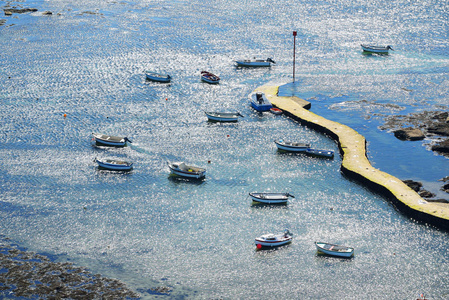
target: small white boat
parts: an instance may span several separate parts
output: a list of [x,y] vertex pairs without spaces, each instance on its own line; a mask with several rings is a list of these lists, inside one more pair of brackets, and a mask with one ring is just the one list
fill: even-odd
[[207,71],[201,71],[201,80],[208,83],[213,84],[218,84],[220,80],[220,77],[214,74]]
[[209,121],[222,122],[236,122],[238,121],[238,117],[244,117],[238,112],[234,113],[212,112],[205,112],[206,115],[209,120]]
[[348,258],[353,256],[354,252],[354,248],[350,247],[331,244],[323,242],[315,242],[316,247],[318,251],[319,252],[327,255],[341,257]]
[[251,106],[256,110],[260,112],[267,111],[268,111],[273,107],[271,103],[268,99],[264,93],[260,92],[255,92],[257,93],[251,93],[249,97],[251,101]]
[[169,168],[172,174],[184,177],[198,179],[205,177],[206,171],[206,169],[198,167],[187,165],[183,162],[176,162],[172,163],[168,163]]
[[362,44],[361,46],[363,51],[366,52],[374,53],[387,54],[389,53],[389,50],[393,50],[394,51],[392,47],[388,45],[386,46],[380,46],[368,45],[364,45]]
[[289,197],[295,198],[294,197],[294,196],[288,193],[261,193],[251,192],[249,194],[252,200],[256,202],[268,204],[286,204],[288,201]]
[[238,67],[269,67],[272,65],[270,64],[275,64],[275,61],[270,58],[265,59],[267,60],[259,59],[251,59],[237,60],[236,62]]
[[127,142],[132,143],[127,137],[121,137],[108,135],[102,134],[93,134],[93,138],[95,141],[97,145],[106,146],[119,147],[125,147]]
[[316,149],[308,148],[305,150],[306,154],[313,156],[323,157],[332,158],[334,157],[334,151],[328,150],[322,150]]
[[265,248],[277,247],[291,243],[293,237],[291,233],[287,230],[283,233],[277,234],[265,234],[261,236],[256,238],[255,241],[256,246],[258,249]]
[[98,164],[99,168],[117,171],[128,171],[132,170],[133,166],[133,163],[124,161],[110,159],[106,159],[102,160],[95,159],[95,161]]
[[295,142],[291,142],[283,141],[282,139],[280,140],[276,140],[274,141],[279,150],[281,150],[293,152],[306,152],[306,150],[310,148],[310,144],[309,143]]
[[166,83],[170,82],[172,78],[170,75],[166,74],[158,73],[150,71],[145,71],[146,78],[151,81]]

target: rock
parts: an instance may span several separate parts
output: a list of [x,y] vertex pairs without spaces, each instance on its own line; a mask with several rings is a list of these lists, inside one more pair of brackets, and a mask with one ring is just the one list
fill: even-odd
[[394,134],[396,138],[403,140],[415,141],[418,140],[423,140],[425,137],[424,133],[419,129],[417,128],[407,127],[409,128],[405,128],[394,131]]
[[412,189],[417,192],[422,188],[422,184],[421,182],[417,182],[412,180],[403,180],[404,183]]
[[447,139],[433,145],[431,148],[432,151],[435,151],[443,153],[449,153],[449,139]]
[[34,12],[39,10],[35,8],[25,8],[21,9],[13,8],[8,8],[4,10],[5,15],[12,15],[14,13],[21,13]]
[[449,193],[449,184],[446,184],[440,189],[446,192],[447,193]]
[[421,190],[417,193],[423,198],[432,198],[436,196],[435,194],[430,192],[426,190]]
[[50,15],[54,14],[50,11],[46,11],[41,14],[43,15]]
[[427,132],[430,133],[437,135],[445,136],[449,136],[449,123],[444,122],[440,122],[440,123],[433,124],[431,125],[427,128]]
[[436,203],[447,203],[445,204],[449,203],[449,201],[445,199],[426,199],[426,201]]

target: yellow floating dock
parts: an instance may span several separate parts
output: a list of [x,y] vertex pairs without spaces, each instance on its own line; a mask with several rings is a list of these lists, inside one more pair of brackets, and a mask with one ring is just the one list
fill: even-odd
[[358,180],[376,192],[385,196],[394,203],[397,208],[408,216],[418,221],[430,224],[443,229],[449,230],[449,205],[442,203],[435,203],[429,202],[420,197],[417,193],[400,180],[393,176],[372,167],[366,155],[366,141],[364,137],[354,130],[347,126],[324,118],[309,111],[311,104],[304,100],[294,96],[290,97],[284,97],[278,96],[279,86],[263,86],[256,89],[255,92],[263,92],[271,102],[275,106],[282,110],[291,117],[298,120],[304,125],[326,134],[337,141],[339,146],[342,157],[342,162],[341,169],[342,173],[351,178]]

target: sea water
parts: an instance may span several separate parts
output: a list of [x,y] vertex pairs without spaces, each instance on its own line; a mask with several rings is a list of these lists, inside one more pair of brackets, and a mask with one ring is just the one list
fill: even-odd
[[[167,298],[188,299],[322,299],[326,298],[347,299],[415,299],[422,293],[433,299],[449,298],[446,280],[449,274],[447,233],[415,222],[395,209],[386,199],[340,174],[341,159],[335,142],[287,117],[255,112],[249,105],[248,94],[261,85],[281,85],[281,95],[296,95],[311,102],[313,112],[356,129],[367,138],[369,159],[374,166],[401,179],[417,179],[438,191],[437,180],[447,175],[448,160],[431,152],[420,142],[399,142],[390,132],[379,129],[386,116],[428,110],[447,110],[448,34],[447,4],[443,2],[375,1],[220,1],[50,1],[0,2],[0,6],[36,7],[39,12],[0,17],[6,21],[0,28],[0,87],[1,233],[30,250],[89,268],[92,272],[119,279],[148,299],[157,296],[150,290],[163,285],[172,289]],[[277,152],[274,139],[310,142],[316,148],[336,151],[334,160]],[[168,161],[181,161],[208,169],[205,181],[192,182],[169,177]],[[281,232],[286,228],[294,234],[293,244],[276,250],[256,251],[254,238],[263,234]],[[348,260],[318,256],[313,242],[318,240],[355,247],[355,257]],[[247,195],[251,192],[289,192],[296,197],[286,206],[254,206]],[[108,148],[92,146],[92,132],[126,136],[134,143],[124,148]],[[127,174],[99,170],[93,160],[106,157],[134,161],[134,170]],[[269,69],[241,69],[234,67],[234,59],[271,57],[278,63]],[[209,123],[203,111],[238,111],[245,116],[236,123]],[[361,54],[360,43],[390,44],[396,50],[387,56],[368,56]],[[172,84],[146,82],[144,70],[167,72],[173,77]],[[202,69],[221,76],[220,85],[209,85],[199,80]],[[297,31],[295,82],[292,77],[293,31]]]

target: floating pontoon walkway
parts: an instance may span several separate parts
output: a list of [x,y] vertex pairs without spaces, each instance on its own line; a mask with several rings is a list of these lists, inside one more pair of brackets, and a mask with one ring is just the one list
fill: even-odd
[[347,126],[324,118],[309,111],[311,106],[309,102],[294,96],[292,97],[284,97],[278,96],[279,86],[263,86],[256,89],[255,92],[264,92],[273,105],[283,110],[286,114],[295,119],[299,120],[302,124],[328,135],[337,141],[339,146],[342,157],[341,171],[348,177],[358,180],[376,192],[385,196],[394,203],[397,208],[410,217],[418,221],[427,223],[449,231],[449,204],[427,202],[422,197],[399,179],[375,168],[371,165],[366,155],[366,141],[364,137],[354,130]]

